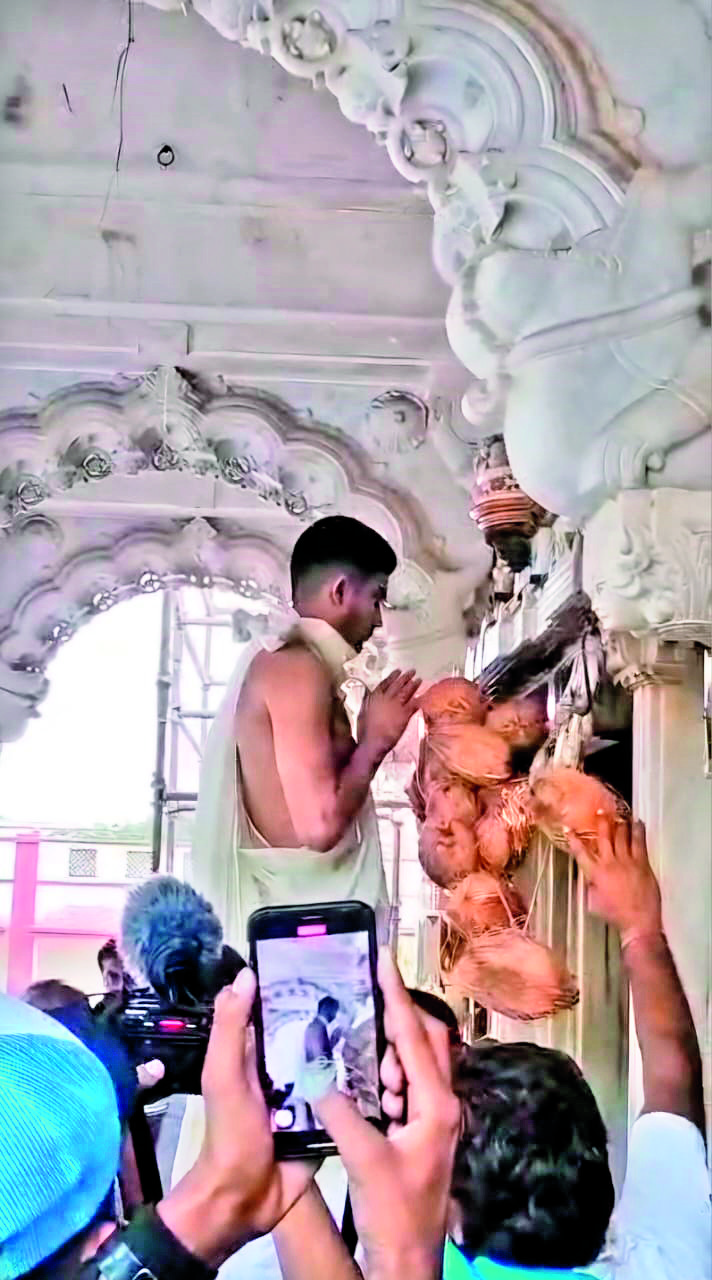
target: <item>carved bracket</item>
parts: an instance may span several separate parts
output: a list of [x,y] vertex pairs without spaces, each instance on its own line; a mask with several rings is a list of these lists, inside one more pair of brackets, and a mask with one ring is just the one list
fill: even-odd
[[583,579],[603,628],[610,633],[627,632],[642,636],[651,635],[661,641],[712,646],[712,515],[709,494],[663,489],[624,492],[604,504],[587,525],[584,540]]
[[615,681],[630,691],[649,685],[667,685],[683,683],[688,676],[690,660],[690,650],[683,645],[667,642],[655,635],[637,636],[623,632],[609,634],[606,643],[606,669]]

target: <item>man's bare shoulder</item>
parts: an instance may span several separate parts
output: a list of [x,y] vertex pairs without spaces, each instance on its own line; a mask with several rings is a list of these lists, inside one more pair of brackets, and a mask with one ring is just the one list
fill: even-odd
[[320,692],[330,686],[330,678],[326,667],[314,653],[302,644],[290,644],[274,652],[265,651],[255,657],[250,670],[250,681],[253,691],[258,691],[266,696],[289,688],[290,693]]

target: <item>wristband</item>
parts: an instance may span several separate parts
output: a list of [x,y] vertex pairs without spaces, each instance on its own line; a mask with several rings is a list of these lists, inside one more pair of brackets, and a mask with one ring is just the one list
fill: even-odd
[[217,1272],[189,1251],[174,1235],[153,1209],[141,1208],[126,1228],[115,1232],[102,1246],[93,1261],[102,1280],[215,1280]]

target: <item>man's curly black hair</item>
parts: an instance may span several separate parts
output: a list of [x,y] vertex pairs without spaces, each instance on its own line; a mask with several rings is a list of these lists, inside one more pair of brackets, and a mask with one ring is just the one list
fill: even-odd
[[480,1256],[528,1267],[570,1268],[586,1266],[596,1259],[603,1245],[614,1202],[614,1189],[608,1161],[606,1130],[594,1096],[575,1062],[564,1053],[527,1043],[499,1044],[463,1049],[456,1062],[454,1088],[462,1104],[463,1126],[453,1171],[452,1196],[460,1208],[463,1252],[470,1259]]

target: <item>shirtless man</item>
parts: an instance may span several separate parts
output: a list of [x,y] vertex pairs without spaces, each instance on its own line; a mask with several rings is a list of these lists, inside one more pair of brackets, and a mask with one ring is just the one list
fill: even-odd
[[358,654],[381,622],[381,607],[386,599],[388,578],[397,563],[393,551],[379,535],[357,521],[338,516],[322,520],[303,533],[293,550],[291,569],[294,608],[307,625],[297,629],[289,642],[275,653],[262,652],[253,661],[243,685],[237,708],[237,741],[248,812],[253,823],[268,844],[282,848],[303,846],[326,853],[339,843],[366,801],[373,778],[385,755],[396,745],[416,708],[415,696],[419,683],[413,673],[394,672],[366,699],[358,727],[358,745],[354,741],[337,684],[344,663]]
[[248,915],[260,905],[351,899],[364,900],[378,912],[382,937],[385,933],[387,900],[375,813],[369,791],[378,767],[400,738],[417,708],[418,681],[413,672],[394,672],[364,699],[355,742],[344,707],[342,686],[356,657],[379,625],[389,577],[397,565],[395,553],[379,534],[354,519],[336,515],[309,526],[296,542],[291,561],[294,620],[275,646],[258,639],[243,652],[211,730],[203,757],[191,869],[191,881],[214,904],[230,944],[244,948]]
[[[375,909],[381,940],[388,939],[388,903],[375,810],[369,791],[377,769],[401,737],[416,709],[419,683],[413,672],[394,672],[365,698],[354,741],[340,691],[351,664],[378,626],[397,556],[381,536],[357,520],[335,515],[308,527],[294,546],[291,563],[293,603],[298,618],[273,649],[258,639],[242,654],[210,732],[203,756],[189,878],[213,905],[222,922],[227,942],[245,949],[247,919],[260,906],[350,899],[364,901]],[[192,1164],[200,1144],[203,1126],[195,1123],[196,1100],[190,1099],[173,1179]],[[280,1276],[273,1247],[268,1258],[251,1256],[265,1245],[245,1249],[230,1276]]]

